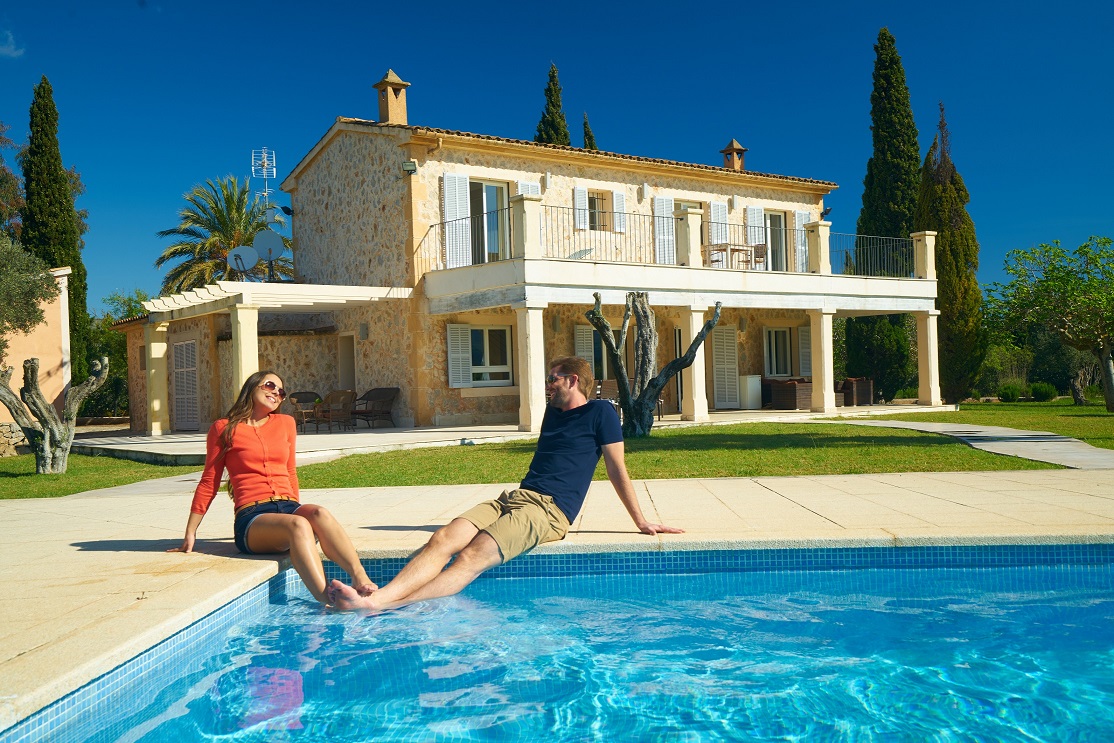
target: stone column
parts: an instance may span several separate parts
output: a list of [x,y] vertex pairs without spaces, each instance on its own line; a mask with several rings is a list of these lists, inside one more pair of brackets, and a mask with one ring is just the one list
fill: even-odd
[[804,225],[808,244],[809,272],[831,275],[830,244],[830,229],[831,223],[826,221],[808,222]]
[[548,372],[545,354],[543,312],[545,305],[516,308],[516,354],[518,370],[517,382],[520,396],[519,431],[539,432],[545,410],[545,378]]
[[939,313],[938,309],[916,313],[918,352],[918,371],[919,379],[918,404],[937,406],[943,404],[940,391],[937,324]]
[[230,309],[232,336],[232,377],[230,381],[231,393],[229,399],[234,401],[247,378],[259,369],[258,336],[258,306],[239,304]]
[[[681,420],[703,422],[710,420],[708,409],[705,352],[710,338],[706,338],[696,354],[693,363],[681,372],[684,398],[681,402]],[[693,306],[683,316],[680,323],[681,335],[681,353],[686,352],[693,340],[704,326],[707,307]]]
[[935,257],[935,239],[938,233],[934,231],[923,231],[910,234],[914,244],[914,257],[915,261],[914,276],[919,279],[936,280]]
[[835,412],[833,333],[833,325],[834,311],[823,309],[807,311],[810,319],[810,341],[812,365],[812,396],[811,411],[816,412]]
[[144,338],[146,362],[147,400],[147,436],[157,436],[170,431],[168,375],[168,322],[155,322],[144,325]]
[[511,253],[511,258],[544,258],[543,247],[541,240],[541,196],[532,194],[519,194],[510,199],[511,212],[513,227]]
[[676,224],[676,258],[678,265],[694,266],[699,267],[703,266],[701,226],[703,211],[698,209],[679,209],[674,211],[673,216],[678,220]]

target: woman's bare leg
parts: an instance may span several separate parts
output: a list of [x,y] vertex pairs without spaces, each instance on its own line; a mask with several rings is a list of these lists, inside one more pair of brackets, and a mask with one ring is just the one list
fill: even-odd
[[321,549],[327,557],[338,565],[350,576],[352,586],[361,595],[369,595],[379,587],[370,580],[348,535],[332,514],[326,508],[313,504],[305,504],[298,508],[295,514],[308,520],[320,543]]
[[247,545],[253,553],[279,553],[289,551],[291,563],[312,595],[323,604],[329,603],[324,569],[315,539],[314,532],[309,520],[297,514],[263,514],[253,520],[246,534]]

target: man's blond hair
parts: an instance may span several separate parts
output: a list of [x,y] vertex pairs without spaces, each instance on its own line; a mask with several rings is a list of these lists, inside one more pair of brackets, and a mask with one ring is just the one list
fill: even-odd
[[578,378],[578,388],[585,397],[590,399],[595,382],[591,364],[583,358],[574,356],[558,357],[549,363],[549,369],[562,374],[576,374]]

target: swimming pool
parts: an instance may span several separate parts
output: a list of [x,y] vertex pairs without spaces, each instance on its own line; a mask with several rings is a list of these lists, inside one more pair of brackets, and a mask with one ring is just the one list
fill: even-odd
[[[529,556],[502,569],[502,579],[479,580],[461,596],[377,617],[327,614],[310,602],[294,575],[284,575],[35,717],[0,739],[124,741],[229,740],[560,740],[875,739],[1064,739],[1081,730],[1095,739],[1114,739],[1114,556],[1111,545],[1062,545],[1036,548],[1003,547],[750,551]],[[576,577],[590,565],[601,574]],[[389,574],[398,564],[372,565]]]

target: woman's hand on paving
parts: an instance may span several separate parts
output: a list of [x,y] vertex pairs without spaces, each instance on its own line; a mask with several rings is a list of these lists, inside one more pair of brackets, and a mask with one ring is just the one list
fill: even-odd
[[184,538],[182,544],[178,547],[168,549],[167,552],[173,552],[192,553],[195,542],[195,538],[194,535],[187,534]]

